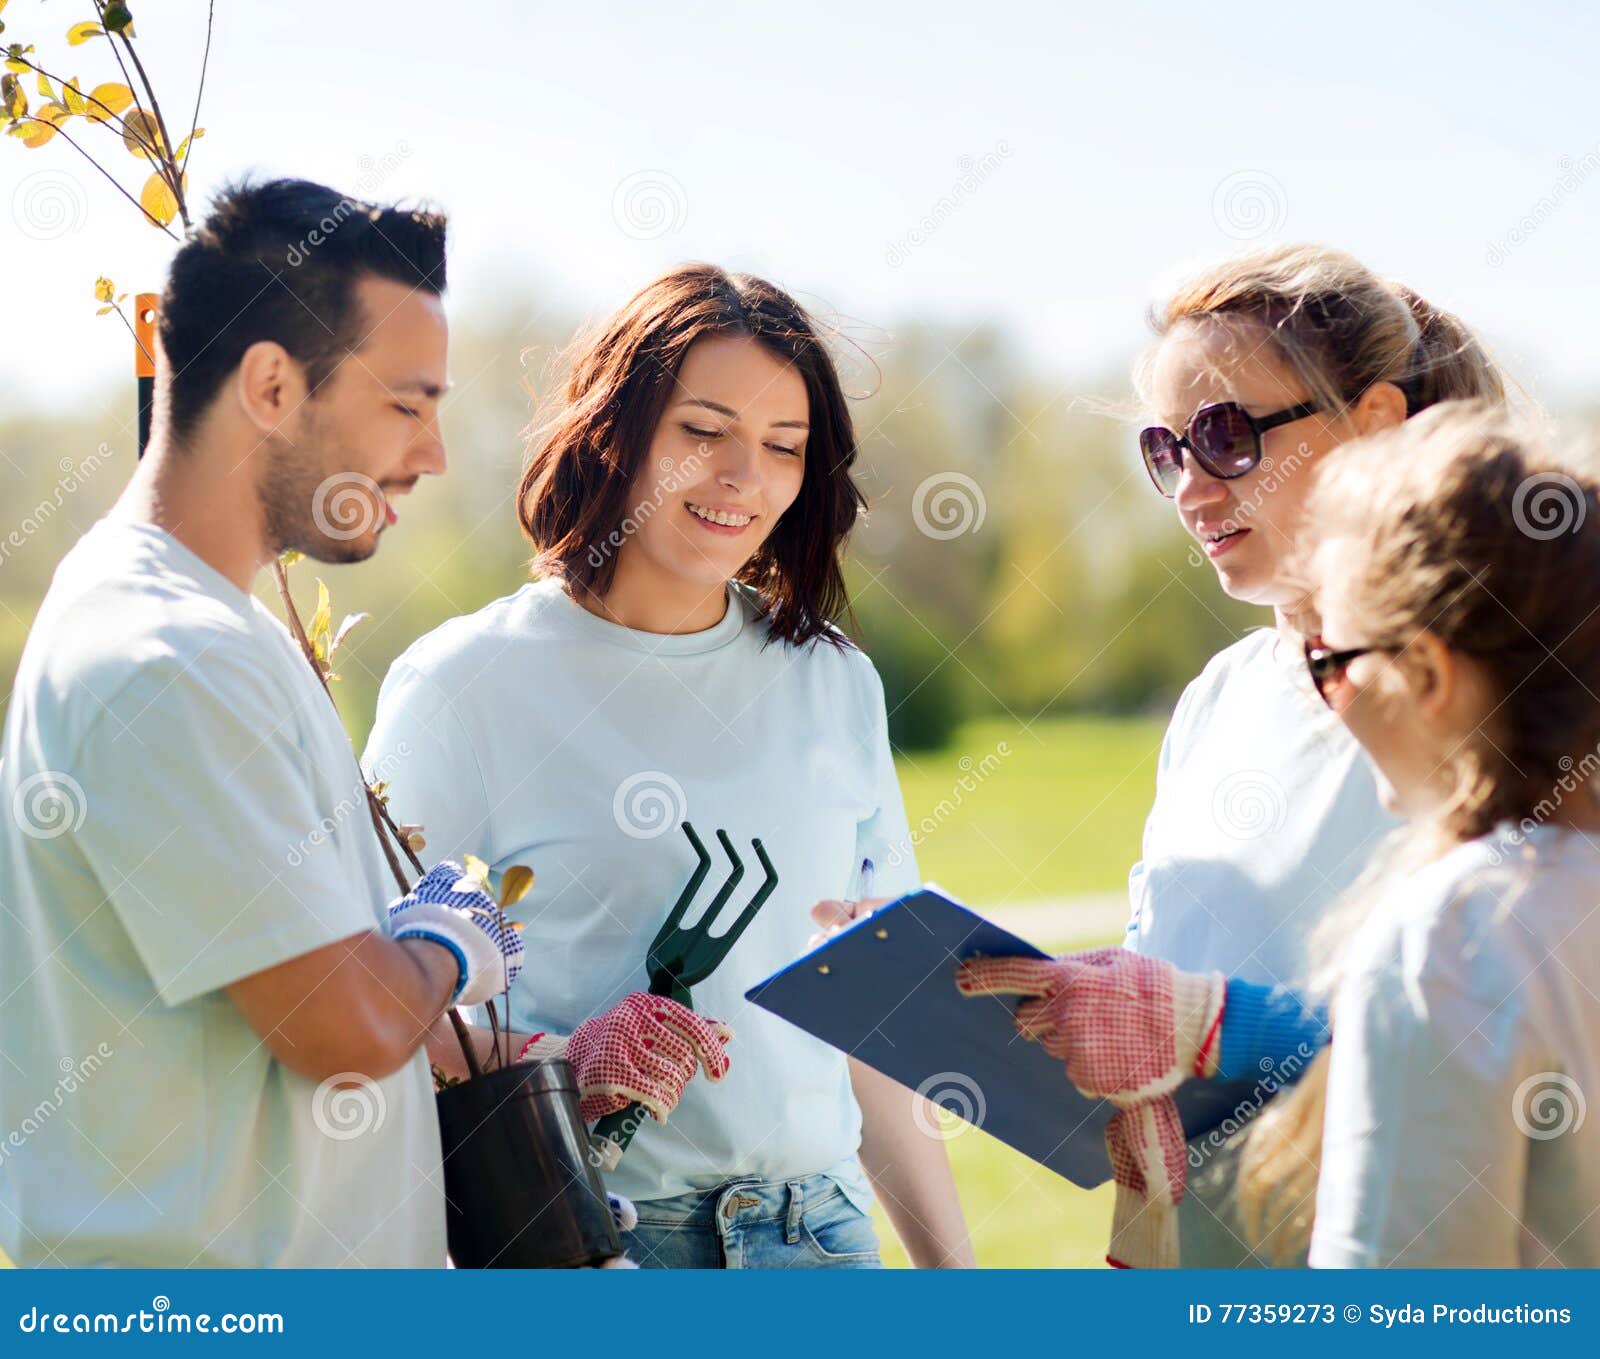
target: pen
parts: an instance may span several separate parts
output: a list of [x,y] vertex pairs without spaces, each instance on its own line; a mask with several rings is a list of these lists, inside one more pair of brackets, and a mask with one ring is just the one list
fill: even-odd
[[874,868],[872,859],[868,857],[862,860],[857,879],[857,890],[852,900],[859,902],[872,896]]

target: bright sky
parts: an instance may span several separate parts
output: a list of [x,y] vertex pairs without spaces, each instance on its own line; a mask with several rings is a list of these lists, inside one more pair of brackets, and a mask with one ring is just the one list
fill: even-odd
[[[664,265],[693,257],[765,274],[813,302],[890,331],[901,317],[1007,324],[1031,363],[1066,382],[1117,380],[1144,337],[1145,306],[1185,268],[1248,243],[1309,238],[1342,245],[1474,323],[1539,396],[1557,405],[1589,400],[1600,364],[1596,243],[1600,241],[1600,129],[1591,77],[1600,19],[1593,5],[1401,4],[1062,5],[627,3],[229,3],[223,0],[191,174],[193,197],[244,169],[304,175],[378,198],[426,196],[452,213],[452,287],[458,320],[510,295],[587,314],[612,307]],[[40,151],[0,145],[0,219],[6,300],[0,392],[10,406],[79,403],[84,387],[127,380],[130,344],[114,319],[94,319],[91,282],[104,271],[122,287],[158,286],[170,245],[59,139]],[[132,4],[169,122],[189,123],[204,26],[204,0]],[[103,41],[68,50],[61,35],[77,11],[38,0],[11,0],[6,40],[25,38],[87,83],[115,78]],[[109,161],[137,193],[140,165],[116,147]]]

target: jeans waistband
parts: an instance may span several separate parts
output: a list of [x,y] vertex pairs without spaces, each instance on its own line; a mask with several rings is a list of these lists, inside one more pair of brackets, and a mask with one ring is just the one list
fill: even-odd
[[641,1222],[717,1226],[719,1216],[753,1222],[789,1218],[805,1208],[816,1209],[845,1192],[831,1176],[819,1173],[782,1180],[736,1179],[712,1188],[669,1198],[641,1201],[636,1204]]

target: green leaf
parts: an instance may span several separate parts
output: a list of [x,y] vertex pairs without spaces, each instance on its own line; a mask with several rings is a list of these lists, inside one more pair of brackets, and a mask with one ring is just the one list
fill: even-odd
[[43,72],[39,72],[36,81],[37,91],[48,100],[54,100],[57,96],[48,78]]
[[98,22],[86,21],[74,24],[67,30],[67,40],[70,46],[78,46],[98,36],[104,36],[106,31]]
[[74,77],[71,81],[64,84],[62,88],[62,94],[63,102],[72,114],[81,116],[86,115],[90,106],[78,83],[78,78]]
[[132,16],[127,5],[120,0],[112,0],[106,6],[103,12],[103,18],[106,31],[116,33],[127,31],[124,36],[132,36],[131,30]]

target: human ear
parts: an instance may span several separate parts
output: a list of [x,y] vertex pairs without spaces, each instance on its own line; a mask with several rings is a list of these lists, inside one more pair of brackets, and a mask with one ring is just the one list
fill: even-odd
[[1366,436],[1397,427],[1403,423],[1407,414],[1406,398],[1400,388],[1392,382],[1380,381],[1370,385],[1357,401],[1351,411],[1351,417],[1360,436]]
[[299,409],[308,394],[303,367],[280,345],[270,341],[258,341],[247,348],[235,373],[234,391],[240,407],[248,420],[264,434],[276,431]]
[[1448,712],[1460,686],[1460,660],[1435,634],[1425,631],[1416,636],[1401,657],[1419,714],[1425,721],[1434,722]]

